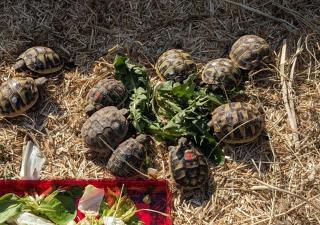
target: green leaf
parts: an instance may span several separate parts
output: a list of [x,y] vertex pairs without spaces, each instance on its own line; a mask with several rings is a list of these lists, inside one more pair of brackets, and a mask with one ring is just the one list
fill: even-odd
[[79,198],[83,195],[84,187],[80,186],[71,186],[69,190],[66,192],[69,194],[75,199],[75,198]]
[[9,219],[16,216],[21,212],[23,205],[19,200],[19,198],[15,195],[10,193],[5,195],[0,198],[0,224],[4,223],[5,222]]
[[196,74],[191,75],[182,83],[174,83],[173,81],[159,82],[152,88],[151,87],[149,78],[144,67],[137,65],[125,56],[116,56],[114,63],[117,78],[122,80],[131,94],[129,108],[130,114],[129,118],[136,129],[138,133],[148,133],[160,140],[174,142],[179,138],[183,136],[192,137],[196,144],[201,146],[207,143],[208,156],[215,162],[219,163],[223,161],[222,152],[215,150],[211,153],[210,150],[218,149],[215,137],[207,124],[210,120],[210,115],[212,111],[223,103],[219,96],[209,92],[207,88],[201,87],[195,82],[196,78]]
[[37,210],[39,214],[42,214],[49,218],[51,221],[59,225],[66,225],[66,224],[74,219],[76,215],[76,208],[74,199],[67,193],[62,191],[57,190],[49,195],[44,199],[41,202]]
[[185,99],[189,99],[193,97],[191,96],[194,96],[194,92],[196,87],[196,85],[194,81],[196,77],[195,75],[191,75],[182,83],[184,84],[177,83],[173,86],[172,93],[174,96]]
[[116,55],[114,62],[114,66],[116,70],[117,71],[121,71],[121,70],[125,69],[125,62],[127,59],[127,57],[119,55]]
[[122,81],[125,85],[130,93],[132,93],[136,88],[140,87],[144,87],[146,88],[149,83],[149,79],[147,75],[146,70],[144,67],[137,64],[133,62],[125,56],[121,56],[117,55],[115,58],[114,62],[115,72],[116,78]]
[[148,124],[148,122],[146,122],[147,119],[145,115],[145,112],[147,112],[149,107],[149,99],[148,92],[144,89],[140,87],[136,89],[135,89],[133,94],[131,95],[130,99],[131,101],[129,107],[130,114],[129,118],[132,119],[132,123],[139,133],[143,133]]

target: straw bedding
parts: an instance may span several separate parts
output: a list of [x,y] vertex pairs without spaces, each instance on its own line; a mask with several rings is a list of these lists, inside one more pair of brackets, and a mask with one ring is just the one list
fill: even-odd
[[[41,45],[51,47],[68,56],[76,64],[76,69],[65,71],[64,75],[51,77],[49,83],[42,92],[40,102],[24,116],[0,122],[0,178],[18,178],[24,134],[31,134],[37,139],[47,159],[43,174],[43,178],[101,178],[110,176],[103,166],[104,160],[91,160],[80,136],[81,126],[86,118],[83,113],[84,99],[89,88],[98,81],[113,71],[111,64],[114,53],[108,50],[118,45],[133,59],[147,67],[150,75],[155,75],[153,65],[160,53],[169,48],[182,48],[191,53],[197,62],[205,63],[211,59],[226,56],[231,45],[242,34],[257,34],[267,39],[274,51],[274,66],[268,70],[252,75],[252,79],[246,82],[242,100],[263,106],[266,114],[266,131],[258,141],[250,145],[226,149],[226,161],[224,165],[217,166],[211,165],[212,176],[215,181],[210,183],[211,196],[199,205],[182,199],[180,193],[175,191],[173,218],[175,224],[320,224],[320,218],[320,121],[320,44],[319,40],[320,28],[320,10],[318,1],[262,1],[253,0],[238,1],[222,0],[216,1],[140,0],[132,1],[72,0],[28,1],[2,0],[0,4],[0,65],[1,81],[17,75],[11,68],[16,57],[30,46]],[[280,64],[283,39],[287,40],[285,75],[289,75],[293,57],[297,59],[293,80],[292,93],[298,124],[298,130],[291,129],[283,99]],[[167,159],[167,151],[159,149],[156,159],[160,178],[169,178]],[[299,134],[299,149],[295,144],[291,135],[296,132]],[[294,56],[300,36],[302,52]]]

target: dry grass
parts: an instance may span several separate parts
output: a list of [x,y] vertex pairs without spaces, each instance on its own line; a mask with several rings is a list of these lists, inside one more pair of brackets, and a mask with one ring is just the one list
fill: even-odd
[[[105,75],[105,71],[110,71],[105,63],[94,63],[102,56],[106,55],[108,49],[118,44],[124,46],[128,54],[137,61],[144,65],[154,74],[152,65],[161,52],[172,47],[182,48],[190,52],[198,62],[205,63],[210,59],[225,56],[231,44],[243,33],[257,34],[267,39],[275,51],[276,66],[267,75],[260,73],[246,83],[244,100],[263,105],[266,115],[267,127],[265,135],[256,143],[229,150],[225,165],[211,168],[214,178],[214,191],[209,200],[199,207],[182,200],[176,195],[173,214],[174,224],[282,224],[299,224],[304,225],[320,223],[320,65],[320,45],[319,41],[320,11],[317,1],[294,0],[290,1],[268,1],[246,0],[236,4],[230,0],[210,1],[147,0],[125,1],[82,0],[16,1],[3,0],[0,4],[0,60],[1,81],[16,75],[10,67],[19,53],[33,45],[43,45],[67,50],[78,67],[75,71],[65,73],[64,78],[55,77],[51,79],[38,105],[25,116],[0,122],[0,178],[18,178],[23,138],[26,132],[36,137],[45,153],[47,160],[44,172],[44,178],[100,178],[109,176],[108,172],[85,157],[85,148],[79,134],[81,126],[85,119],[83,112],[84,97],[89,88]],[[293,86],[294,102],[297,115],[300,141],[300,148],[295,150],[291,137],[291,132],[282,98],[279,65],[282,40],[287,39],[287,59],[294,55],[299,37],[303,38],[303,52],[298,57]],[[168,178],[168,166],[165,160],[167,153],[159,151],[158,160],[161,177]],[[111,55],[104,58],[110,63]]]

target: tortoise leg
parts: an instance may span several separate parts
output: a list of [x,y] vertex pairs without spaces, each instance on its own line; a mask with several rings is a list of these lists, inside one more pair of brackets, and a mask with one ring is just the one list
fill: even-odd
[[48,80],[48,79],[44,77],[40,77],[40,78],[35,79],[35,82],[36,86],[43,86]]
[[23,59],[19,59],[14,65],[13,68],[18,72],[22,72],[27,70],[28,69],[26,65],[24,60]]

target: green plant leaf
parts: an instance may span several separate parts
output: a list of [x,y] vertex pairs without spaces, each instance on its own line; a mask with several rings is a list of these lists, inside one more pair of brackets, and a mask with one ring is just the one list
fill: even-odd
[[76,208],[74,199],[66,192],[58,190],[53,192],[44,199],[41,202],[37,210],[39,214],[43,214],[44,215],[48,218],[55,223],[59,225],[65,225],[67,224],[75,218],[76,214]]
[[196,77],[196,75],[191,75],[182,83],[184,84],[176,83],[175,83],[172,90],[172,94],[177,97],[188,100],[188,99],[192,98],[193,95],[194,97],[194,93],[196,86],[196,85],[194,81]]
[[147,75],[146,70],[144,67],[137,64],[133,62],[128,58],[125,56],[116,55],[114,62],[115,72],[116,78],[122,81],[125,85],[130,93],[132,93],[136,88],[141,87],[146,87],[149,83],[149,79]]
[[79,198],[83,195],[84,187],[80,186],[71,186],[73,187],[69,187],[71,188],[67,190],[67,193],[71,195],[74,199]]
[[136,89],[135,88],[133,93],[130,98],[131,101],[129,106],[130,114],[129,118],[132,119],[133,126],[136,128],[139,133],[143,133],[148,125],[148,120],[146,117],[145,113],[148,112],[150,98],[146,89],[140,87]]
[[15,195],[10,193],[5,195],[0,198],[0,224],[2,224],[6,222],[9,219],[16,216],[21,212],[23,205],[19,200],[19,198]]
[[218,150],[216,139],[212,132],[207,124],[210,120],[210,114],[214,109],[224,103],[219,96],[209,92],[206,88],[198,86],[196,82],[196,74],[190,75],[186,80],[181,83],[171,81],[159,82],[151,88],[150,81],[145,68],[134,63],[125,56],[116,56],[114,64],[117,77],[123,81],[131,94],[129,108],[130,114],[129,118],[132,122],[138,133],[148,133],[160,140],[174,142],[179,138],[183,136],[191,137],[201,148],[207,142],[206,150],[208,150],[207,154],[213,162],[220,163],[223,161],[222,152]]

